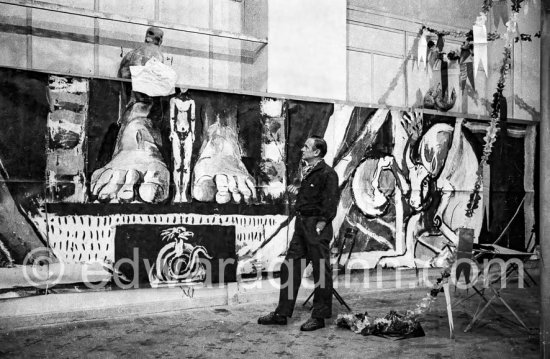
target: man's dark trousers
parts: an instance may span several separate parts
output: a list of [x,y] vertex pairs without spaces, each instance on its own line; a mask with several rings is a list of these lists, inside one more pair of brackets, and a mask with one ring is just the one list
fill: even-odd
[[308,263],[312,264],[315,286],[314,293],[312,318],[330,318],[332,314],[332,275],[330,261],[330,243],[333,233],[332,224],[328,222],[319,235],[316,231],[316,225],[319,220],[318,216],[304,216],[298,213],[296,217],[294,234],[290,243],[285,260],[281,266],[280,275],[281,287],[280,291],[279,304],[275,311],[281,315],[291,318],[304,271]]

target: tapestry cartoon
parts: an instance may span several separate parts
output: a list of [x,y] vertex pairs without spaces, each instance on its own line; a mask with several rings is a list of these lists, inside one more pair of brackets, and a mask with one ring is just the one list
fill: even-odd
[[[170,95],[154,96],[127,91],[130,82],[51,75],[25,71],[2,69],[0,99],[4,129],[0,134],[1,186],[0,239],[3,266],[21,264],[32,249],[43,248],[64,263],[100,262],[112,268],[119,258],[132,255],[133,247],[141,250],[153,266],[157,262],[177,266],[166,272],[154,268],[139,274],[140,280],[152,283],[194,282],[206,280],[201,262],[232,258],[236,263],[224,280],[234,280],[236,275],[277,271],[294,228],[293,197],[285,189],[288,184],[299,182],[301,172],[300,149],[309,135],[323,136],[329,146],[325,161],[336,169],[342,194],[334,224],[335,232],[333,243],[334,265],[410,267],[440,266],[438,259],[457,244],[457,230],[464,227],[473,229],[475,242],[488,242],[502,230],[524,197],[523,181],[527,159],[524,148],[526,127],[508,125],[497,139],[493,159],[486,168],[479,168],[486,123],[439,115],[349,105],[176,88]],[[518,215],[508,241],[512,248],[524,246],[525,219]],[[480,191],[473,195],[480,172],[484,173]],[[513,166],[501,164],[503,153]],[[336,263],[342,257],[353,261]]]

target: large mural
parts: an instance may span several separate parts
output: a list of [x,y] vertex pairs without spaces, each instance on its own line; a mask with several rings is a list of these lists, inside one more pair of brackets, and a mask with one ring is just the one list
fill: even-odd
[[[26,254],[43,246],[62,262],[76,263],[100,262],[132,281],[133,277],[115,264],[122,258],[133,258],[136,249],[140,263],[148,263],[136,273],[140,281],[153,285],[209,281],[207,267],[214,268],[211,281],[234,281],[238,275],[277,271],[294,229],[293,199],[284,188],[301,180],[301,147],[310,135],[323,136],[329,146],[325,161],[336,169],[342,194],[334,224],[333,252],[335,265],[353,265],[357,268],[438,266],[438,259],[458,244],[458,228],[473,228],[475,242],[489,242],[506,224],[523,199],[526,162],[534,160],[525,151],[526,128],[508,126],[498,140],[491,163],[479,169],[486,123],[413,111],[403,111],[184,89],[160,97],[127,90],[130,82],[80,78],[1,69],[0,116],[5,130],[0,132],[1,187],[0,238],[3,265],[22,263]],[[523,247],[527,221],[520,217],[507,237],[511,247]],[[479,171],[484,174],[478,197],[473,195]],[[220,272],[219,263],[225,259],[229,263]]]

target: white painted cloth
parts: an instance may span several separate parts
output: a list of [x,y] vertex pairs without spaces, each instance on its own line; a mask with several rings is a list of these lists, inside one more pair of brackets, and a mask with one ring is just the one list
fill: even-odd
[[[418,63],[418,67],[422,69],[426,69],[427,63],[427,34],[426,30],[423,30],[420,38],[418,44],[418,51],[417,55]],[[422,65],[421,67],[421,63],[423,63]]]
[[474,79],[477,75],[478,70],[480,62],[485,72],[486,77],[488,76],[487,57],[487,39],[486,22],[486,18],[485,14],[481,13],[476,19],[476,23],[473,27],[474,47]]
[[167,96],[175,93],[175,87],[177,80],[177,73],[169,66],[164,64],[155,58],[151,58],[144,66],[130,66],[130,69],[132,81],[132,87],[133,91],[140,92],[152,97],[161,96]]

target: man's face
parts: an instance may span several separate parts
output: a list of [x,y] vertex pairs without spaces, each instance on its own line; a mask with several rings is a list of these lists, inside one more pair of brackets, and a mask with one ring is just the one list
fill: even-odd
[[307,161],[318,157],[319,151],[318,149],[314,149],[314,140],[310,138],[308,138],[301,150],[302,152],[302,159]]

